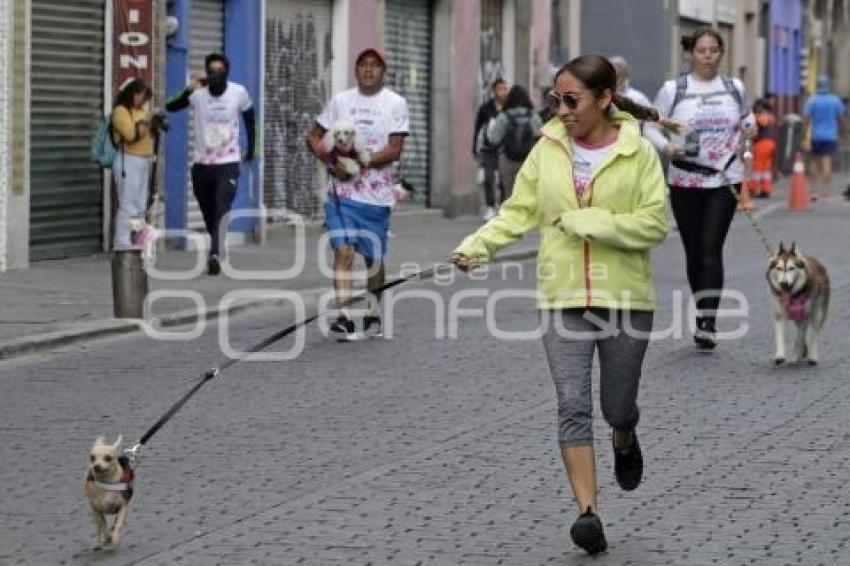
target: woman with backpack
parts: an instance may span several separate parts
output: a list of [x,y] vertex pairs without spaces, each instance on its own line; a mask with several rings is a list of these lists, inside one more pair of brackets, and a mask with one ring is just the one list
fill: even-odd
[[111,118],[113,141],[119,150],[115,158],[112,168],[117,191],[118,203],[115,225],[113,247],[113,251],[124,251],[138,249],[132,243],[131,224],[133,220],[145,220],[148,198],[151,169],[154,155],[154,141],[151,125],[151,113],[147,107],[152,95],[151,89],[140,79],[132,79],[117,95]]
[[636,490],[643,476],[643,458],[636,430],[639,418],[637,401],[642,365],[652,327],[655,302],[650,250],[664,240],[668,229],[667,189],[657,152],[640,134],[638,120],[659,121],[659,114],[616,93],[616,70],[606,58],[589,54],[570,61],[557,74],[551,95],[557,115],[542,128],[540,141],[533,148],[518,173],[512,197],[504,203],[498,215],[466,239],[454,251],[454,262],[462,271],[489,260],[500,249],[533,230],[539,231],[538,272],[538,297],[543,343],[556,393],[560,452],[580,514],[569,531],[574,542],[590,554],[604,551],[607,545],[597,506],[597,480],[593,437],[592,364],[596,352],[600,363],[600,399],[603,416],[613,430],[614,473],[622,490]]
[[502,113],[488,125],[486,136],[489,144],[499,148],[499,164],[498,169],[504,192],[503,201],[511,196],[516,176],[522,164],[539,138],[543,121],[535,110],[527,91],[521,86],[515,85],[510,90]]
[[683,135],[675,135],[669,140],[655,127],[647,128],[645,134],[669,159],[667,178],[670,188],[671,205],[685,250],[688,281],[694,297],[698,313],[695,323],[694,342],[700,351],[712,351],[716,346],[716,315],[724,285],[723,246],[735,212],[737,201],[730,188],[739,193],[744,176],[743,161],[738,154],[744,136],[752,137],[755,132],[753,119],[743,82],[723,76],[718,70],[724,53],[724,41],[717,31],[708,27],[697,30],[682,44],[690,54],[692,71],[664,83],[656,98],[655,106],[659,112],[684,126]]

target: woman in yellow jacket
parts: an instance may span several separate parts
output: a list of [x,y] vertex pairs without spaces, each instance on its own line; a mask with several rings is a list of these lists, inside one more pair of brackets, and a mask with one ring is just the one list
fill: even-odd
[[552,94],[558,115],[542,128],[542,136],[519,171],[512,198],[506,201],[496,217],[462,242],[455,252],[454,261],[461,270],[489,260],[497,250],[538,228],[541,240],[538,256],[538,296],[544,344],[557,395],[561,454],[580,514],[570,530],[573,542],[591,554],[608,547],[597,511],[597,486],[592,430],[591,368],[594,351],[598,351],[601,368],[600,391],[602,412],[612,429],[616,479],[624,490],[634,490],[641,481],[643,460],[635,429],[638,422],[637,394],[642,364],[652,326],[655,301],[649,250],[663,240],[667,232],[667,188],[655,148],[640,136],[638,120],[659,121],[657,112],[616,95],[616,70],[604,57],[591,55],[573,59],[558,72]]
[[134,221],[143,223],[145,219],[154,146],[151,130],[151,114],[147,107],[152,94],[150,89],[141,79],[132,79],[118,94],[112,114],[113,139],[119,149],[112,167],[118,197],[118,204],[115,224],[113,248],[116,252],[136,249],[131,238],[131,225]]

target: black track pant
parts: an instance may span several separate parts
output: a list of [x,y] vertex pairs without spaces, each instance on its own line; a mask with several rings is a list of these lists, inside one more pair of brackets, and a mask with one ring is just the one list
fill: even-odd
[[210,165],[194,164],[191,171],[193,191],[202,213],[205,225],[211,239],[210,255],[218,256],[220,252],[220,226],[222,218],[230,211],[236,193],[239,174],[239,163],[228,163],[217,165]]
[[[737,201],[727,187],[707,189],[694,189],[678,187],[671,187],[671,204],[684,247],[687,261],[687,275],[690,287],[697,300],[696,305],[706,325],[711,328],[715,328],[716,312],[720,303],[720,294],[724,286],[723,246],[736,209]],[[740,184],[736,184],[735,190],[740,192]]]

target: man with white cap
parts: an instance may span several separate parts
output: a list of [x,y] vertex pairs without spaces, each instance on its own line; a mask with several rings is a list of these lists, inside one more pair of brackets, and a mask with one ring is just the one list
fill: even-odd
[[[388,62],[377,49],[369,48],[361,52],[355,60],[356,87],[335,95],[319,116],[307,136],[307,143],[311,152],[327,166],[331,177],[325,207],[325,225],[330,233],[330,240],[334,253],[334,280],[339,316],[330,328],[343,340],[352,340],[360,337],[348,308],[351,297],[351,275],[355,254],[363,256],[369,271],[368,288],[370,292],[368,312],[362,323],[362,335],[381,335],[381,320],[379,310],[380,293],[376,291],[385,283],[384,259],[386,255],[391,210],[396,198],[397,168],[409,130],[409,112],[405,99],[383,85]],[[323,143],[324,134],[340,122],[353,124],[358,138],[369,154],[368,163],[360,163],[360,172],[352,176],[335,160],[333,150]]]

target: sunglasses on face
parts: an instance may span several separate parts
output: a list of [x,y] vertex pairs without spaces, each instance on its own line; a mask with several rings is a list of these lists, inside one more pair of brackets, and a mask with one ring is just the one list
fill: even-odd
[[565,93],[561,94],[553,90],[548,95],[548,100],[551,105],[556,108],[559,108],[562,102],[569,110],[574,110],[577,108],[578,104],[582,97],[580,96],[569,93]]

